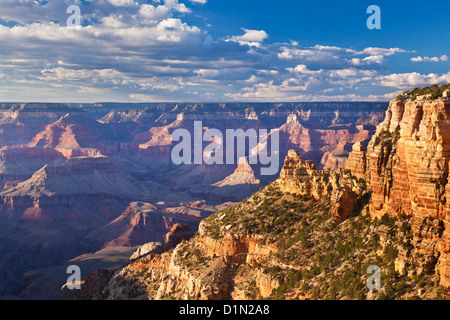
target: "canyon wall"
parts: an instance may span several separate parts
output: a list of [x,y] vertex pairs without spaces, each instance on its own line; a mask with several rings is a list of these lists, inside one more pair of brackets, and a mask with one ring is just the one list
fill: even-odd
[[368,144],[366,153],[360,143],[355,145],[349,157],[346,168],[356,176],[364,176],[372,192],[370,212],[373,217],[380,217],[387,213],[392,216],[404,215],[411,216],[413,236],[412,243],[415,251],[426,256],[427,263],[439,272],[442,285],[450,287],[450,197],[448,180],[450,153],[450,101],[446,98],[431,100],[419,99],[415,101],[405,98],[393,100],[390,104],[384,120],[378,127],[375,134]]

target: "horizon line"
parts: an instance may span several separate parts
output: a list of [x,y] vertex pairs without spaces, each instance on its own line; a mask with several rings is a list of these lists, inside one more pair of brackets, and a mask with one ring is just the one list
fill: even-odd
[[99,102],[53,102],[31,101],[26,102],[22,101],[21,102],[15,101],[0,101],[0,104],[68,104],[66,105],[73,104],[185,104],[189,103],[202,104],[260,104],[265,104],[269,103],[272,104],[285,103],[283,104],[296,103],[388,103],[393,100],[376,101],[362,100],[347,101],[332,100],[328,101],[257,101],[259,102],[251,101],[214,101],[210,102],[194,101],[179,101],[163,102],[159,101],[153,102],[123,102],[113,101],[105,102],[107,101]]

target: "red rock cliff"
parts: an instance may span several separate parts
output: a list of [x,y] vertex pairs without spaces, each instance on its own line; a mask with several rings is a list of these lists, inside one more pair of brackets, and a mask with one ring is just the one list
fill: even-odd
[[[372,193],[370,211],[373,216],[379,217],[385,214],[394,215],[404,214],[412,216],[412,230],[414,235],[413,244],[416,249],[437,263],[436,268],[440,275],[442,284],[450,288],[450,188],[448,184],[448,179],[450,155],[450,100],[444,99],[411,101],[412,100],[393,100],[390,104],[384,121],[379,125],[375,134],[368,145],[365,156],[359,147],[354,148],[347,166],[355,175],[364,174]],[[366,158],[364,167],[361,160]]]

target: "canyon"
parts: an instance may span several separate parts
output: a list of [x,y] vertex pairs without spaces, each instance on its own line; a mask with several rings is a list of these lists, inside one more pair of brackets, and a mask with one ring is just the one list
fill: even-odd
[[[350,148],[344,165],[339,168],[323,166],[317,159],[308,159],[312,138],[296,139],[297,147],[285,152],[285,158],[279,177],[238,204],[221,210],[202,220],[195,236],[164,252],[149,251],[108,277],[88,299],[258,299],[262,298],[281,299],[442,299],[450,293],[449,227],[448,194],[450,100],[446,95],[432,99],[420,96],[416,99],[406,92],[390,102],[384,117],[369,140],[356,141]],[[370,265],[380,266],[383,286],[380,290],[367,289],[364,274]],[[283,132],[295,132],[301,137],[305,132],[296,115],[289,115],[288,120],[282,127]]]
[[[216,212],[234,205],[276,179],[277,175],[260,176],[260,166],[251,164],[244,158],[234,164],[190,164],[175,165],[171,159],[171,152],[174,146],[171,136],[175,129],[184,129],[193,134],[195,121],[201,121],[205,132],[208,128],[227,129],[278,129],[280,133],[280,159],[284,158],[290,149],[296,149],[300,156],[318,163],[320,168],[342,168],[353,144],[359,141],[368,142],[383,117],[387,103],[356,103],[311,103],[197,104],[191,103],[169,104],[120,104],[112,103],[82,104],[6,103],[0,104],[0,274],[0,295],[27,298],[56,298],[61,282],[46,292],[36,287],[58,267],[61,273],[54,277],[64,281],[67,276],[63,267],[71,260],[83,259],[86,254],[103,257],[117,249],[124,265],[128,260],[123,253],[149,242],[163,242],[176,225],[183,225],[193,232],[198,231],[200,222]],[[95,266],[111,265],[104,261],[111,258],[98,258]],[[89,267],[84,273],[94,270]]]

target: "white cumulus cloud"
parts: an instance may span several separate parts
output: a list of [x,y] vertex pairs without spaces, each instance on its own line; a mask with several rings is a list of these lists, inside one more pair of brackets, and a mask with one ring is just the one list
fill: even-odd
[[423,57],[419,56],[411,58],[411,61],[414,62],[445,62],[449,60],[448,56],[447,55],[443,55],[440,57],[426,57],[428,56]]
[[250,46],[259,47],[263,41],[267,39],[268,38],[268,34],[263,30],[251,30],[243,28],[244,34],[239,36],[233,36],[227,40],[229,41],[233,41],[238,43],[242,45],[246,45]]
[[134,0],[109,0],[110,3],[114,6],[120,7],[123,6],[129,6],[134,4]]
[[407,89],[419,86],[424,86],[433,84],[437,84],[450,83],[450,72],[442,74],[431,73],[429,74],[423,74],[416,72],[410,72],[412,73],[391,74],[377,77],[376,79],[379,84],[383,86],[399,88]]

